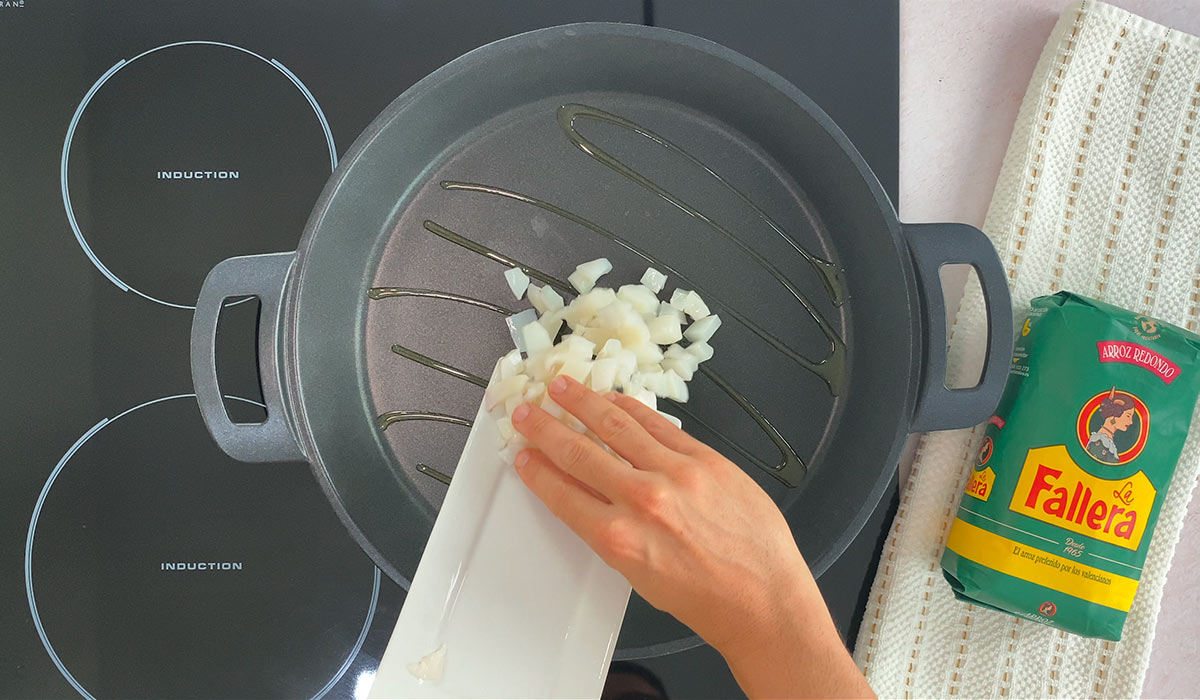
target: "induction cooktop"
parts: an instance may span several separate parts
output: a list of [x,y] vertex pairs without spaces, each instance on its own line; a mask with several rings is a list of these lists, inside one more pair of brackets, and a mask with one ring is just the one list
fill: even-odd
[[[241,464],[222,454],[206,432],[191,391],[188,352],[191,311],[204,276],[215,263],[234,255],[293,250],[322,186],[353,139],[393,98],[440,65],[491,40],[544,26],[593,20],[654,24],[706,36],[759,60],[802,88],[841,125],[895,198],[897,162],[897,2],[854,1],[590,0],[319,2],[286,1],[182,3],[0,0],[0,279],[5,333],[0,358],[4,437],[0,442],[0,697],[364,697],[404,599],[404,588],[381,574],[341,525],[305,464]],[[741,694],[718,653],[707,646],[654,658],[614,663],[608,697],[731,697]],[[894,498],[895,487],[846,554],[819,581],[841,631],[852,640]],[[248,422],[263,412],[255,371],[253,304],[238,304],[223,314],[218,361],[230,417]]]

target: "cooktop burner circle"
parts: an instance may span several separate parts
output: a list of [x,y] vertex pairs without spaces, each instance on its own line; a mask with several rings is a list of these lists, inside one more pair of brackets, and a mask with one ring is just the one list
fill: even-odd
[[361,650],[379,604],[381,575],[345,532],[304,464],[246,465],[222,455],[206,434],[192,393],[148,401],[97,423],[74,443],[52,470],[36,502],[26,539],[24,570],[27,600],[41,643],[64,679],[84,697],[322,697],[344,676]]
[[230,43],[196,40],[161,45],[114,64],[86,92],[71,119],[61,152],[60,187],[67,220],[83,252],[100,273],[117,287],[169,308],[192,309],[205,273],[220,260],[236,255],[294,249],[314,201],[338,162],[330,124],[311,90],[280,61]]

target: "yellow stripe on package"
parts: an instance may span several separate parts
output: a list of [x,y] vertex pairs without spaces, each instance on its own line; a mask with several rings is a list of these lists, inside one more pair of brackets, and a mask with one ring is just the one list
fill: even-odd
[[1187,434],[1200,385],[1200,337],[1155,319],[1066,292],[1033,300],[1030,315],[1018,334],[1006,392],[989,424],[941,558],[944,573],[957,598],[1087,636],[1119,641],[1127,613],[1132,605],[1159,510]]

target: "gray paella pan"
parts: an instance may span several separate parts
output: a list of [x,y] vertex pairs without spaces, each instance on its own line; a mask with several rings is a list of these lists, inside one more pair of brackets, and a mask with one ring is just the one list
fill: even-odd
[[[875,177],[836,125],[800,91],[761,65],[707,40],[658,28],[612,24],[579,24],[530,32],[482,47],[439,69],[395,100],[354,143],[318,200],[295,252],[232,258],[213,268],[198,298],[191,341],[194,384],[206,425],[225,452],[246,462],[307,461],[345,525],[381,569],[405,587],[415,571],[492,365],[512,345],[504,317],[528,305],[514,300],[502,277],[507,266],[520,266],[537,282],[570,291],[563,281],[578,263],[605,255],[614,265],[608,284],[634,283],[649,265],[669,274],[668,288],[696,289],[725,323],[712,341],[717,354],[693,380],[687,405],[665,405],[690,431],[740,464],[777,501],[816,575],[838,558],[883,495],[908,433],[970,426],[988,418],[1001,394],[1011,350],[1012,315],[1002,268],[986,236],[965,224],[901,224]],[[217,319],[226,299],[253,295],[260,299],[259,370],[268,418],[259,424],[233,424],[223,408],[213,356]],[[982,381],[973,388],[947,390],[944,306],[938,269],[949,262],[974,265],[987,300],[989,335]],[[616,650],[619,658],[651,657],[700,644],[691,630],[634,597]]]

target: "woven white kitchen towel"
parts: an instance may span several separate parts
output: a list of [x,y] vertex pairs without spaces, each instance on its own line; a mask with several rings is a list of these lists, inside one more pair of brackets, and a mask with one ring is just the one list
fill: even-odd
[[[1031,298],[1064,289],[1094,297],[1195,330],[1200,321],[1200,142],[1192,149],[1200,124],[1200,39],[1168,29],[1106,4],[1088,1],[1069,6],[1054,29],[1039,60],[1018,115],[984,227],[996,247],[1009,278],[1015,313],[1023,316]],[[923,435],[884,550],[855,650],[855,659],[881,697],[1073,697],[1126,698],[1140,695],[1167,573],[1200,466],[1200,422],[1195,416],[1177,471],[1166,495],[1135,600],[1119,643],[1087,639],[955,600],[941,573],[939,557],[983,428]],[[986,337],[982,298],[977,288],[969,288],[952,327],[949,378],[977,377]]]

